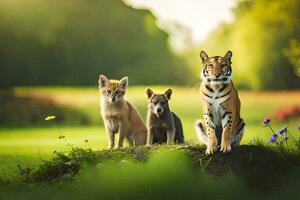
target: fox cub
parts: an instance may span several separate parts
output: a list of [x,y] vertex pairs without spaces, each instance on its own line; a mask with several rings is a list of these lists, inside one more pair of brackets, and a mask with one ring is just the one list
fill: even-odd
[[232,73],[231,60],[232,54],[231,50],[227,52],[224,57],[219,56],[209,57],[205,51],[201,51],[200,55],[203,65],[201,73],[202,82],[200,86],[200,94],[203,104],[204,121],[200,120],[196,121],[196,132],[199,138],[207,147],[206,154],[212,154],[216,151],[218,146],[220,145],[220,150],[225,153],[231,151],[231,146],[239,144],[243,136],[245,124],[243,120],[240,116],[240,108],[241,106],[237,91],[231,79]]
[[148,105],[147,118],[147,130],[148,128],[147,145],[149,146],[154,143],[159,144],[163,143],[172,144],[173,142],[180,143],[184,143],[183,130],[181,120],[177,117],[175,113],[171,112],[168,102],[171,98],[172,90],[168,89],[164,94],[155,94],[151,89],[147,89],[146,93],[149,101]]
[[109,138],[109,148],[113,148],[115,143],[115,134],[119,132],[119,138],[117,148],[123,147],[123,142],[125,138],[128,140],[129,146],[138,145],[142,145],[146,144],[147,136],[147,130],[145,125],[139,113],[135,107],[126,100],[125,101],[124,97],[128,83],[128,77],[123,77],[120,81],[116,80],[109,80],[104,74],[99,76],[100,102],[101,114],[103,119],[105,128]]

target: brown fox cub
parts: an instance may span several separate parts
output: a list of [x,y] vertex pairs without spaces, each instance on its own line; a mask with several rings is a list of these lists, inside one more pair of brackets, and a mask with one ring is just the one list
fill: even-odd
[[146,144],[147,134],[147,130],[145,125],[138,111],[134,106],[124,99],[125,92],[128,85],[128,77],[123,77],[120,81],[116,80],[109,80],[104,74],[99,76],[100,102],[101,114],[104,122],[105,128],[109,138],[109,148],[114,148],[115,134],[119,132],[119,138],[117,146],[118,148],[123,147],[123,142],[125,138],[126,138],[130,146],[137,145],[142,145]]
[[200,56],[204,65],[201,74],[202,82],[200,88],[200,93],[203,104],[204,121],[198,120],[195,125],[197,135],[201,142],[203,142],[207,147],[206,154],[213,154],[217,149],[218,145],[220,145],[220,150],[225,153],[231,151],[231,145],[238,145],[243,137],[245,123],[240,116],[240,102],[237,91],[231,80],[232,71],[231,64],[232,51],[228,51],[224,57],[219,56],[209,57],[205,51],[201,51]]
[[147,145],[149,146],[154,143],[158,144],[165,143],[170,144],[174,142],[179,143],[184,143],[183,130],[181,120],[177,117],[175,113],[171,112],[168,102],[171,98],[172,90],[168,89],[164,94],[155,94],[151,89],[147,89],[146,93],[149,99],[147,115],[147,130],[148,128]]

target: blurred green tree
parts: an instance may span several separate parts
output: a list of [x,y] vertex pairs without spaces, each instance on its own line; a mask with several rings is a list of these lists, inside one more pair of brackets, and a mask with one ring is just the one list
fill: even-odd
[[22,85],[96,85],[99,73],[103,73],[113,78],[120,78],[128,74],[131,84],[187,84],[194,75],[188,69],[184,60],[170,51],[167,41],[168,34],[157,28],[154,17],[148,10],[136,10],[126,5],[120,0],[67,0],[63,1],[57,0],[0,0],[0,77],[0,87],[8,87]]
[[233,11],[235,19],[232,23],[222,24],[211,34],[202,47],[212,54],[220,54],[224,53],[230,48],[234,54],[233,64],[234,72],[234,79],[239,87],[258,90],[273,89],[291,89],[300,87],[299,66],[299,54],[300,30],[300,1],[294,0],[246,0],[239,1],[236,7]]

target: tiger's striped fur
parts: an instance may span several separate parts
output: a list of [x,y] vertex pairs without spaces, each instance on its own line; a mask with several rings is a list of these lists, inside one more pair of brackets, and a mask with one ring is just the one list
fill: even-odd
[[231,146],[239,144],[243,136],[245,124],[240,115],[240,102],[237,91],[231,79],[232,72],[231,63],[232,52],[228,51],[224,57],[217,56],[209,57],[205,51],[201,51],[200,56],[204,65],[201,74],[202,82],[200,86],[200,93],[203,104],[203,110],[204,120],[198,120],[195,125],[197,135],[200,141],[204,143],[207,147],[206,154],[212,154],[216,151],[218,146],[220,145],[220,150],[225,153],[231,151]]

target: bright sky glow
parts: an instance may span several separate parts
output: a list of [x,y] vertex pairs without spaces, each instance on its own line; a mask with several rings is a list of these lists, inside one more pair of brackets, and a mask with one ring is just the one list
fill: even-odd
[[191,34],[190,36],[193,42],[199,43],[204,40],[209,33],[221,22],[227,22],[232,20],[231,10],[235,4],[235,0],[126,0],[129,4],[136,8],[146,8],[151,10],[154,15],[159,19],[158,23],[161,28],[165,28],[163,26],[169,22],[176,23],[183,25],[189,29]]

